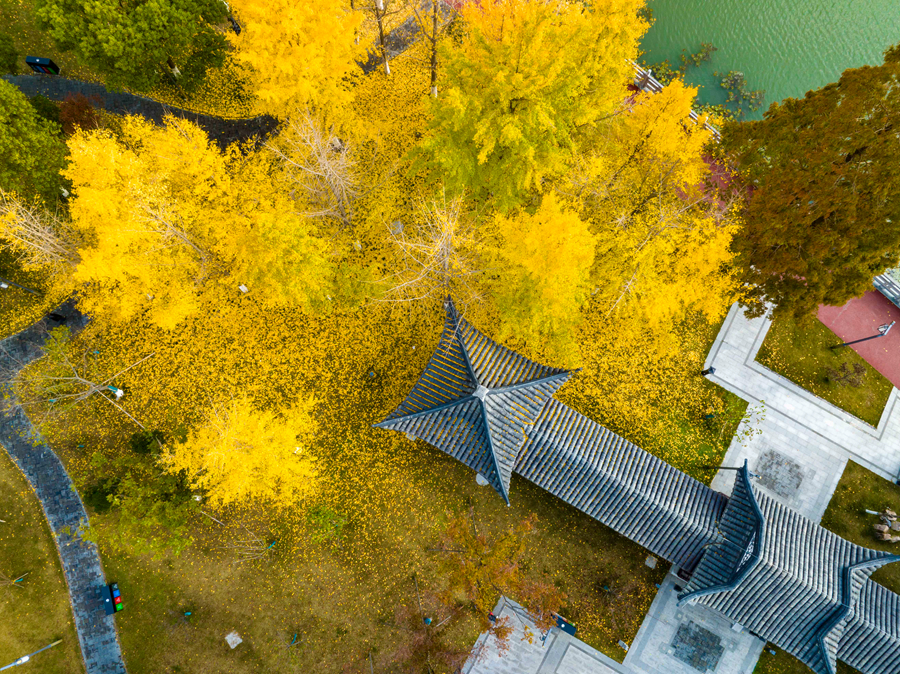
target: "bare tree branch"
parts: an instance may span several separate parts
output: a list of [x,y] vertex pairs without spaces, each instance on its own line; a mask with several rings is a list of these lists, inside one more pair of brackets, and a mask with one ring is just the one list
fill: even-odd
[[307,217],[331,218],[340,222],[342,227],[350,226],[353,215],[353,204],[360,194],[359,183],[355,173],[356,162],[353,146],[333,135],[332,130],[326,131],[317,119],[306,109],[298,112],[287,121],[286,130],[279,135],[277,144],[266,143],[266,147],[277,155],[287,169],[290,180],[295,183],[307,200],[311,209],[304,212]]
[[440,200],[420,201],[418,211],[422,221],[409,236],[403,223],[395,222],[388,229],[392,240],[401,253],[401,268],[381,281],[390,286],[383,301],[400,302],[413,302],[436,296],[456,295],[463,304],[479,299],[480,295],[471,282],[484,271],[476,267],[479,244],[474,226],[462,213],[463,197],[456,197],[448,202],[445,194]]
[[32,267],[59,266],[76,266],[79,260],[76,235],[64,222],[36,205],[23,203],[10,194],[0,189],[0,236],[8,240],[13,250],[17,252],[26,265]]

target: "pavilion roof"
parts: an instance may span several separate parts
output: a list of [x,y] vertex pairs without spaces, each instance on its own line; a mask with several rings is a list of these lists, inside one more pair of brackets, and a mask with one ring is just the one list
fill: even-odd
[[439,344],[421,377],[398,408],[376,427],[402,431],[426,441],[483,475],[508,503],[511,474],[525,438],[525,427],[533,423],[549,399],[571,375],[569,371],[538,364],[500,345],[483,335],[458,314],[451,298],[446,298],[443,334]]
[[798,658],[818,674],[835,674],[837,657],[848,627],[861,616],[860,594],[870,575],[880,566],[900,559],[897,555],[865,548],[845,540],[764,494],[756,492],[750,484],[746,463],[739,474],[719,528],[725,540],[709,547],[690,582],[678,599],[682,602],[695,600],[718,611]]

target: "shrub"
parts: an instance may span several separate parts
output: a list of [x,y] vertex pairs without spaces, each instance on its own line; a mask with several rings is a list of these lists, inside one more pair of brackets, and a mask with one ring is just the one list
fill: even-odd
[[346,516],[331,509],[326,506],[319,505],[311,508],[307,514],[307,518],[311,531],[310,538],[317,543],[333,540],[340,542],[343,530],[348,520]]
[[102,100],[97,96],[87,97],[80,93],[68,95],[60,105],[59,120],[66,135],[74,133],[77,127],[84,130],[94,129],[99,126],[99,115],[95,108],[100,106]]
[[16,50],[12,37],[4,33],[0,33],[0,75],[5,74],[18,75],[18,60],[19,56]]
[[29,98],[31,104],[39,116],[45,120],[58,124],[60,123],[60,110],[59,105],[42,95],[37,95]]
[[165,438],[162,432],[158,431],[149,431],[143,430],[132,435],[129,441],[129,446],[132,452],[139,454],[146,455],[158,453],[159,443],[165,443]]
[[116,485],[112,482],[108,480],[102,480],[92,484],[82,491],[82,499],[85,505],[89,507],[97,513],[102,513],[106,512],[111,508],[112,504],[109,497],[114,494]]

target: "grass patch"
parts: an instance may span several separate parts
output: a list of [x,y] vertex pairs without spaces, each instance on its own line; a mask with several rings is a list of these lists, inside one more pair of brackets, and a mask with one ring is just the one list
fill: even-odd
[[13,579],[28,572],[19,589],[0,585],[0,666],[6,665],[59,639],[62,643],[36,656],[32,667],[45,674],[70,674],[84,671],[67,589],[56,549],[38,501],[29,485],[2,447],[0,447],[0,518],[7,523],[0,523],[0,572]]
[[[900,554],[900,545],[880,541],[875,538],[872,525],[878,523],[878,517],[866,514],[864,510],[882,511],[886,506],[900,513],[900,487],[853,462],[849,461],[821,522],[822,526],[850,541],[865,547]],[[875,571],[871,578],[894,592],[900,592],[900,563],[886,565]]]
[[[408,488],[419,494],[414,508],[398,521],[352,519],[340,543],[317,544],[299,519],[265,520],[265,513],[231,515],[224,530],[210,520],[197,524],[195,545],[178,557],[170,555],[155,559],[100,545],[107,576],[120,585],[129,606],[117,616],[127,667],[132,674],[172,671],[193,672],[309,671],[338,673],[364,664],[371,648],[377,671],[390,666],[408,635],[397,615],[399,606],[416,607],[414,571],[424,596],[437,581],[438,553],[429,552],[446,520],[446,510],[473,505],[480,530],[505,530],[535,511],[539,518],[528,562],[528,575],[558,584],[570,597],[564,614],[579,627],[578,637],[621,662],[625,654],[617,645],[618,638],[631,643],[665,573],[664,563],[653,571],[644,565],[647,551],[522,479],[513,478],[511,508],[488,488],[477,487],[470,470],[418,442],[406,459],[419,464]],[[227,545],[231,525],[240,520],[266,540],[277,540],[269,557],[239,565]],[[447,623],[451,641],[460,648],[470,649],[479,633],[475,617],[464,612]],[[629,593],[613,615],[604,586]],[[245,642],[232,652],[224,644],[224,635],[236,629]],[[92,520],[100,531],[115,524],[114,515],[93,515]],[[425,611],[441,622],[448,612],[426,601]],[[362,528],[382,531],[376,549],[371,548],[372,532]],[[287,648],[295,633],[299,643]]]
[[25,56],[34,56],[50,58],[59,66],[62,77],[98,82],[103,80],[89,68],[80,63],[74,53],[61,51],[55,45],[50,35],[40,29],[33,0],[0,0],[0,24],[2,31],[12,37],[19,55],[19,74],[26,74],[32,72],[25,64]]
[[[769,651],[772,646],[767,644],[752,674],[808,674],[812,671],[809,667],[793,656],[781,650],[776,648],[776,655],[772,655]],[[838,660],[837,667],[837,674],[860,674],[857,670]]]
[[[761,364],[807,390],[873,426],[877,426],[893,386],[887,379],[870,366],[856,352],[846,347],[833,352],[829,347],[840,343],[840,339],[819,321],[815,320],[808,325],[801,325],[786,316],[774,320],[756,359]],[[861,386],[841,385],[828,380],[827,367],[837,370],[845,363],[851,370],[856,365],[862,365],[865,371]]]

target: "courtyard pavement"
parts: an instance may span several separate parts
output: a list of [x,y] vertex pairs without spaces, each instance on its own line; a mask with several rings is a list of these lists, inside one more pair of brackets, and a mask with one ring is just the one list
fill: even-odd
[[[705,367],[715,367],[715,372],[710,379],[748,402],[753,417],[741,425],[722,463],[723,467],[738,467],[747,459],[751,470],[756,474],[755,485],[776,499],[797,510],[816,522],[820,521],[848,460],[853,460],[884,478],[894,481],[900,473],[900,404],[896,387],[891,393],[878,426],[873,427],[796,385],[756,362],[755,357],[769,329],[770,321],[764,317],[749,320],[737,305],[733,305],[706,361]],[[720,470],[712,482],[713,489],[730,493],[735,471]],[[742,433],[753,429],[753,435]]]
[[744,630],[737,631],[731,622],[702,605],[677,606],[677,588],[685,583],[671,572],[663,582],[624,660],[624,665],[630,673],[651,674],[749,674],[753,669],[766,643]]
[[539,631],[520,605],[502,596],[493,612],[499,619],[508,618],[513,631],[508,638],[509,651],[501,655],[497,640],[482,634],[462,670],[462,674],[628,674],[629,670],[585,643],[557,628],[552,628],[543,641]]

